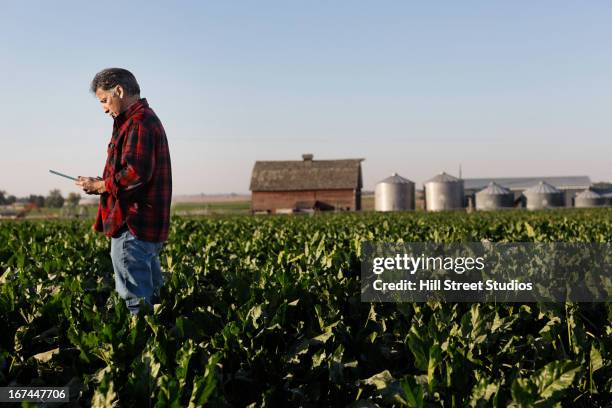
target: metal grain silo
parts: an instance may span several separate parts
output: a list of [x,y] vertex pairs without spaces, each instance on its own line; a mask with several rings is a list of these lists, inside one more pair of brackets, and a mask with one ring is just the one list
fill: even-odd
[[526,205],[527,209],[539,209],[559,207],[564,207],[565,201],[564,193],[553,186],[541,180],[539,183],[525,190],[523,193],[526,199]]
[[426,207],[427,211],[437,211],[459,209],[464,208],[464,187],[463,180],[454,177],[443,172],[424,183]]
[[490,182],[488,186],[475,194],[476,209],[481,210],[491,210],[507,208],[512,208],[514,205],[514,193],[508,189],[501,186],[494,182]]
[[583,208],[600,207],[605,205],[606,199],[600,194],[594,191],[588,189],[582,192],[581,192],[576,195],[574,203],[575,207],[579,208]]
[[411,181],[400,176],[395,172],[389,177],[384,179],[377,184],[375,190],[375,207],[376,211],[390,211],[415,210],[415,184]]

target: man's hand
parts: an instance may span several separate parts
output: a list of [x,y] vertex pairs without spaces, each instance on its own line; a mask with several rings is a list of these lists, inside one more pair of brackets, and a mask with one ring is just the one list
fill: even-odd
[[99,177],[94,178],[92,177],[87,177],[79,176],[75,184],[83,189],[86,194],[101,194],[106,192],[105,184],[103,179]]

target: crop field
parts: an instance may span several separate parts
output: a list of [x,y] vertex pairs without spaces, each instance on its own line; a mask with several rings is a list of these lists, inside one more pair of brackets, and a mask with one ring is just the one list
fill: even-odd
[[513,211],[494,213],[333,214],[310,217],[267,217],[235,216],[195,219],[173,218],[170,238],[160,256],[167,274],[161,302],[151,314],[132,318],[115,294],[108,239],[93,232],[87,221],[0,222],[0,386],[23,385],[69,386],[75,406],[322,406],[395,406],[428,407],[546,406],[608,407],[612,405],[612,304],[606,303],[487,304],[483,303],[365,303],[360,300],[360,246],[362,241],[399,242],[499,242],[612,242],[612,210]]
[[216,202],[194,203],[177,203],[172,205],[172,213],[177,216],[208,215],[245,215],[250,214],[250,201],[234,201]]

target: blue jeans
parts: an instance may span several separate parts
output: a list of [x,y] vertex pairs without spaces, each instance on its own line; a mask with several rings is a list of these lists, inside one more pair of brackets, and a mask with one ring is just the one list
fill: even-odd
[[111,239],[111,257],[113,265],[116,290],[121,298],[125,300],[126,305],[132,314],[138,314],[140,301],[143,300],[146,305],[151,306],[153,298],[159,296],[159,291],[163,284],[163,280],[159,258],[159,253],[163,244],[139,240],[127,229],[117,237]]

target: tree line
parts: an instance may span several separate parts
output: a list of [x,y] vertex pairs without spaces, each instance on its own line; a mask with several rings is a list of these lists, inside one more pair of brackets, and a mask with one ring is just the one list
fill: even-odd
[[73,192],[69,193],[66,198],[63,197],[59,189],[52,189],[47,196],[32,194],[26,197],[17,198],[16,196],[7,194],[5,190],[0,190],[0,205],[11,205],[17,203],[32,204],[40,208],[44,207],[51,208],[61,208],[65,205],[72,206],[77,206],[79,203],[81,198],[80,194]]

